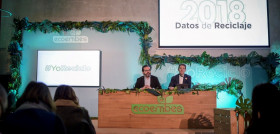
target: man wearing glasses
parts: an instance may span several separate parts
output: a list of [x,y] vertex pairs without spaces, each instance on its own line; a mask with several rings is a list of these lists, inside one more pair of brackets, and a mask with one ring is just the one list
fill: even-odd
[[148,65],[144,65],[142,68],[142,70],[143,76],[142,76],[138,78],[134,88],[143,89],[161,89],[161,86],[157,77],[152,75],[151,74],[151,70],[149,66]]

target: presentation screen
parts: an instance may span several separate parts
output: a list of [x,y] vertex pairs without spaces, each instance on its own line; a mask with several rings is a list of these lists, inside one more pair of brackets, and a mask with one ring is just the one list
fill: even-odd
[[99,87],[101,83],[100,81],[101,71],[101,51],[97,50],[52,50],[48,51],[44,50],[38,50],[37,73],[37,81],[42,82],[50,86],[58,86],[62,84],[73,86],[90,86]]
[[269,40],[267,4],[267,0],[159,0],[159,47],[165,48],[172,47],[269,47]]

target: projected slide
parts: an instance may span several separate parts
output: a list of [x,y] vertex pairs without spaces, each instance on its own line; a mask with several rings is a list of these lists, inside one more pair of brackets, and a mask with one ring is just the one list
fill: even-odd
[[57,86],[62,84],[66,84],[72,86],[100,86],[100,78],[101,52],[97,50],[92,50],[64,51],[40,51],[39,49],[38,53],[37,76],[37,81],[43,82],[49,86]]
[[209,47],[268,47],[269,45],[267,7],[267,0],[159,0],[159,47],[202,47],[200,46]]

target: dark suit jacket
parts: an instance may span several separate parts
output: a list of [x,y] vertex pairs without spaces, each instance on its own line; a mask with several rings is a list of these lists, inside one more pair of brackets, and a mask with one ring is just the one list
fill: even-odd
[[55,101],[56,107],[56,113],[63,121],[65,125],[67,132],[67,134],[96,134],[96,132],[89,115],[87,110],[85,108],[81,107],[80,107],[72,101],[70,100],[68,100],[59,99]]
[[[179,85],[179,74],[176,75],[172,77],[170,82],[169,87],[175,87],[178,83]],[[188,84],[188,88],[191,88],[191,76],[186,74],[184,74],[183,83],[184,84]]]
[[4,134],[66,134],[66,131],[63,123],[61,119],[55,114],[51,112],[49,112],[45,110],[34,108],[31,108],[27,109],[19,110],[13,113],[8,116],[4,123]]
[[64,123],[67,131],[67,134],[96,134],[95,128],[94,127],[90,119],[88,112],[85,108],[81,107],[69,106],[57,106],[56,114],[60,116]]
[[[158,79],[156,76],[151,75],[151,79],[149,80],[151,80],[150,85],[152,88],[158,89],[162,89]],[[144,78],[144,76],[142,76],[138,78],[134,88],[142,88],[143,87],[145,83]]]

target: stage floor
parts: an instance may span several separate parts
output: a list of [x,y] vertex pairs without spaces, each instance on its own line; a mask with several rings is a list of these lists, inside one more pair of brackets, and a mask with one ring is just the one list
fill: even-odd
[[214,134],[214,129],[146,129],[128,128],[98,128],[98,120],[92,120],[94,126],[96,130],[97,134]]

